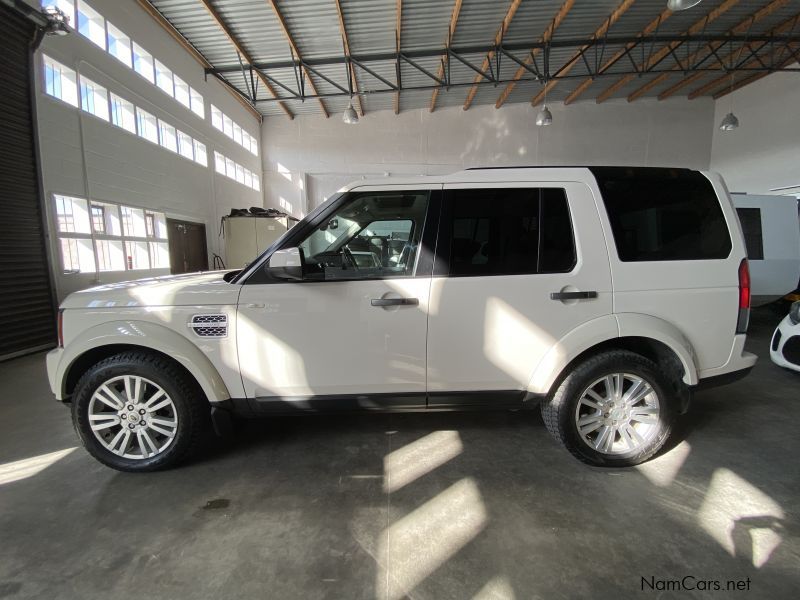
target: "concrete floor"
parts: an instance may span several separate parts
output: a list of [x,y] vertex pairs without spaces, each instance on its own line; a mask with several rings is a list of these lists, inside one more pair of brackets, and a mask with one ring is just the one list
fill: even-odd
[[752,375],[739,383],[699,394],[670,451],[640,468],[614,471],[587,468],[552,442],[537,413],[423,414],[288,418],[249,424],[235,442],[218,442],[194,462],[174,471],[143,475],[119,474],[92,460],[76,443],[66,409],[53,401],[46,385],[43,354],[0,364],[0,598],[465,598],[592,598],[643,595],[654,597],[730,597],[727,592],[652,592],[642,578],[663,591],[666,581],[693,576],[684,583],[750,579],[748,598],[796,598],[800,587],[800,435],[800,375],[781,370],[768,360],[767,343],[777,317],[764,312],[754,316],[749,347],[762,357]]

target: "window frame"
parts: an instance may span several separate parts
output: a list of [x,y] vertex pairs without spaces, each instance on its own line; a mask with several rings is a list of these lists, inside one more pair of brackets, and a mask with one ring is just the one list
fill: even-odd
[[[521,277],[534,276],[539,277],[568,275],[574,273],[580,263],[580,246],[577,240],[574,217],[567,182],[521,182],[517,184],[487,184],[449,185],[444,189],[439,227],[434,254],[433,276],[443,278],[507,277]],[[453,208],[456,193],[460,191],[489,190],[516,190],[514,189],[533,190],[539,191],[538,208],[540,223],[538,238],[537,264],[535,270],[516,273],[471,273],[453,274],[449,273],[451,256]],[[541,192],[546,189],[552,189],[563,192],[568,214],[574,257],[570,268],[558,271],[539,271],[542,237],[541,220],[543,205]]]
[[[399,185],[360,188],[332,196],[329,200],[318,207],[271,245],[248,267],[233,279],[232,283],[245,285],[276,284],[282,285],[307,284],[351,283],[421,278],[432,278],[433,259],[440,218],[442,199],[442,185],[433,184]],[[428,191],[427,209],[423,220],[418,253],[413,274],[395,277],[347,278],[339,278],[326,280],[312,279],[293,281],[273,278],[269,275],[266,267],[270,257],[275,251],[295,247],[323,223],[331,218],[344,204],[349,202],[357,195],[381,192],[423,192]]]

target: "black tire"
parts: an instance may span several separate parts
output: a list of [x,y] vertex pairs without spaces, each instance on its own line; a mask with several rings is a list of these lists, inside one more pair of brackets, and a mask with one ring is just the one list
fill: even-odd
[[[143,351],[131,351],[109,357],[92,366],[79,380],[72,398],[72,418],[75,429],[87,451],[100,462],[116,470],[131,472],[146,472],[170,468],[189,458],[197,448],[209,425],[209,406],[197,383],[175,363],[163,357]],[[96,437],[89,424],[89,406],[91,398],[97,389],[111,378],[129,375],[143,377],[157,384],[169,395],[174,405],[178,423],[176,432],[171,442],[160,454],[147,458],[127,458],[116,454],[104,447]]]
[[[661,449],[670,435],[675,417],[677,403],[671,391],[671,387],[654,362],[638,354],[623,350],[612,350],[594,356],[576,365],[554,392],[541,406],[542,417],[548,430],[573,456],[590,465],[606,467],[625,467],[637,465],[649,459]],[[598,451],[585,442],[576,422],[576,413],[581,396],[594,381],[614,373],[628,373],[641,378],[652,387],[658,397],[659,411],[656,424],[646,443],[632,451],[609,454]]]

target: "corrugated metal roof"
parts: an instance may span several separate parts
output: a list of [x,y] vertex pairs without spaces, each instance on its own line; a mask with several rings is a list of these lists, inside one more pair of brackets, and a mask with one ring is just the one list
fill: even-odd
[[[268,0],[208,0],[242,48],[258,63],[285,62],[292,58],[289,40]],[[275,0],[287,28],[304,60],[343,57],[344,51],[335,0]],[[395,52],[397,32],[397,0],[339,0],[351,53],[356,56]],[[238,65],[237,53],[225,34],[199,0],[150,0],[166,19],[216,67]],[[456,0],[402,0],[401,35],[402,51],[437,50],[444,46]],[[463,0],[452,39],[453,48],[491,45],[513,0]],[[503,44],[537,43],[563,5],[565,0],[522,0],[503,38]],[[589,39],[623,0],[577,0],[552,36],[556,40]],[[664,11],[667,0],[636,0],[610,29],[609,36],[635,36]],[[419,89],[436,84],[429,76],[404,63],[401,67],[403,88],[411,88],[400,93],[400,110],[431,106],[432,89]],[[771,0],[741,0],[703,28],[706,34],[724,34],[768,4]],[[670,14],[658,25],[657,34],[682,34],[726,0],[707,0],[690,10]],[[371,93],[387,86],[377,78],[357,68],[358,83],[365,112],[393,109],[395,93]],[[640,48],[609,68],[608,74],[593,82],[579,99],[592,100],[617,80],[613,75],[630,70],[632,62],[641,63],[660,46]],[[341,88],[326,81],[325,77],[347,89],[346,67],[342,63],[314,67],[320,73],[310,75],[320,95],[341,93]],[[561,102],[586,79],[587,69],[581,60],[548,94],[548,102]],[[765,33],[800,12],[800,0],[791,0],[748,30],[751,34]],[[322,113],[318,100],[299,101],[277,85],[272,85],[295,115]],[[471,86],[455,85],[439,91],[436,106],[443,107],[464,105]],[[507,103],[528,102],[543,88],[540,81],[518,81],[507,99]],[[472,104],[494,104],[507,84],[479,85]],[[452,83],[470,84],[477,73],[455,59],[449,64]],[[270,96],[259,82],[257,109],[266,116],[284,115],[278,103],[262,101]],[[576,48],[552,48],[549,65],[552,74],[575,55]],[[290,88],[296,89],[296,71],[290,67],[269,69],[268,76]],[[379,76],[393,83],[396,79],[395,60],[382,60],[367,65]],[[637,77],[620,88],[610,97],[623,99],[656,76],[651,74]],[[643,95],[655,96],[682,79],[683,74],[677,70]],[[413,59],[423,68],[436,75],[441,63],[441,55]],[[323,99],[333,117],[347,106],[347,96]],[[586,59],[604,64],[619,47],[608,46],[600,54],[587,53]],[[246,82],[241,73],[225,73],[226,80],[246,93]],[[501,57],[502,77],[509,78],[519,67],[511,59]],[[717,75],[711,72],[692,86],[687,86],[677,93],[684,96]],[[476,52],[463,57],[479,68],[486,54]],[[701,50],[697,45],[676,50],[681,57]],[[671,68],[675,62],[668,56],[662,68]],[[514,55],[523,60],[527,52],[514,50]],[[522,79],[533,79],[526,71]],[[541,54],[536,65],[541,68]]]

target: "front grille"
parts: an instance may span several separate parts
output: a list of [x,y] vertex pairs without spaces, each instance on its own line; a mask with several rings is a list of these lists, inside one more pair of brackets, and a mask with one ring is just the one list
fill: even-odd
[[188,325],[198,337],[209,337],[218,338],[227,336],[228,328],[227,314],[200,314],[193,316],[191,321]]
[[800,366],[800,335],[795,335],[789,338],[788,338],[784,345],[782,350],[784,358],[789,362],[794,364]]
[[782,337],[782,332],[778,329],[776,329],[773,338],[771,347],[773,351],[777,351]]

